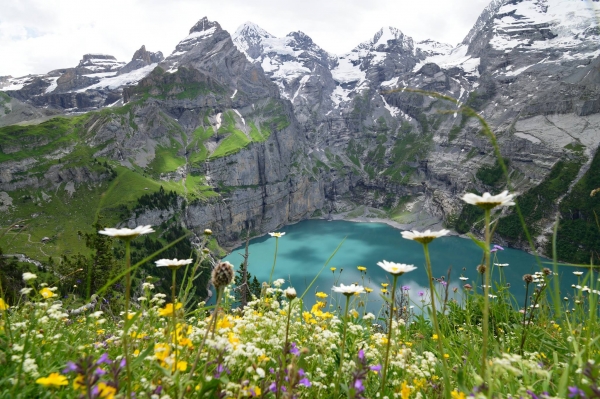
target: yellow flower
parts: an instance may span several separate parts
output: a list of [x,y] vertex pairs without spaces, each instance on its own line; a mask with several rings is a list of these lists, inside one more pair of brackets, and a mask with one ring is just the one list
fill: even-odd
[[366,271],[367,269],[366,267],[362,266],[357,266],[357,269],[362,272],[362,271]]
[[401,398],[404,399],[408,399],[410,395],[411,390],[406,381],[403,381],[401,387]]
[[114,396],[117,392],[115,388],[103,382],[99,382],[97,385],[99,398],[114,399]]
[[415,390],[419,390],[425,387],[427,382],[428,381],[424,378],[418,379],[414,378],[413,381],[414,388]]
[[77,390],[85,391],[85,386],[84,377],[82,374],[78,374],[78,376],[74,379],[73,383],[73,387],[76,391]]
[[437,340],[438,339],[438,335],[437,334],[433,334],[432,338],[433,340]]
[[6,310],[10,307],[9,306],[1,297],[0,299],[0,310]]
[[451,356],[449,354],[445,354],[442,356],[446,359],[447,359]]
[[332,267],[329,269],[333,272],[335,272],[336,268],[337,267]]
[[183,372],[187,370],[187,367],[188,365],[186,361],[178,361],[177,364],[177,370],[178,370]]
[[169,356],[170,352],[170,347],[168,344],[158,343],[156,343],[154,349],[156,359],[161,360],[159,361],[164,362],[167,357]]
[[355,309],[352,309],[350,312],[354,318],[358,318],[359,314]]
[[99,329],[95,332],[100,335],[105,333],[105,330],[101,329]]
[[365,290],[368,294],[369,293],[373,291],[373,289],[366,287],[365,286]]
[[46,287],[44,287],[41,291],[40,289],[40,293],[44,299],[47,299],[56,296],[56,295],[53,291]]
[[326,298],[329,296],[326,293],[322,292],[317,292],[315,295],[319,298]]
[[56,387],[68,385],[68,381],[66,377],[58,373],[52,373],[47,377],[42,377],[37,379],[35,383],[42,385],[46,387]]
[[381,289],[381,292],[385,294],[386,293],[388,292],[386,288],[382,288],[384,289]]
[[[162,316],[169,316],[173,314],[173,304],[171,303],[167,303],[164,308],[160,309],[159,310],[159,315]],[[177,303],[175,306],[175,310],[178,310],[183,306],[182,303]]]
[[[270,360],[270,358],[263,354],[262,354],[258,357],[258,361],[259,363],[262,362],[266,362]],[[309,312],[304,312],[307,313]]]
[[466,397],[465,393],[454,390],[454,391],[451,392],[451,398],[454,399],[466,399]]
[[381,283],[381,286],[385,288],[388,287],[389,284],[387,283]]
[[234,348],[234,349],[237,348],[238,344],[240,343],[240,339],[235,336],[235,333],[231,332],[228,335],[228,339]]

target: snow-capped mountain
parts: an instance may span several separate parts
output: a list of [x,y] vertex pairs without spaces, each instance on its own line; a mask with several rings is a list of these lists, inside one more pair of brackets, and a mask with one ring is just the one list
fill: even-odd
[[163,58],[162,53],[158,52],[154,53],[147,51],[143,45],[134,55],[129,63],[116,60],[114,56],[103,54],[85,54],[76,67],[53,70],[46,74],[30,75],[16,78],[6,77],[0,80],[0,89],[18,100],[37,106],[49,106],[65,112],[81,112],[117,104],[121,99],[121,92],[123,87],[134,85],[151,72]]

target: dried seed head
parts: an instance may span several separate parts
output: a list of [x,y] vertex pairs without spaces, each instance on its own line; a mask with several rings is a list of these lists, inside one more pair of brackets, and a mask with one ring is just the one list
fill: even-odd
[[543,270],[543,274],[547,276],[552,275],[552,271],[548,268],[544,268]]
[[232,263],[226,262],[221,262],[213,269],[211,277],[212,277],[212,282],[214,286],[218,289],[226,286],[230,284],[233,280],[234,276],[234,271]]
[[532,283],[533,281],[533,276],[530,274],[525,274],[523,277],[523,281],[527,283],[528,284]]
[[477,272],[481,274],[484,274],[485,273],[487,268],[486,265],[481,264],[477,266]]

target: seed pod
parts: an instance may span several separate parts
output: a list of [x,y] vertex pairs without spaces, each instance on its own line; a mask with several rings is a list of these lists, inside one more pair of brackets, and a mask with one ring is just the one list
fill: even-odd
[[480,274],[484,274],[485,273],[487,268],[486,265],[481,264],[477,266],[477,270]]
[[285,295],[287,299],[291,301],[291,300],[295,299],[297,295],[296,290],[292,287],[288,287],[284,292]]
[[224,261],[226,262],[221,262],[213,269],[211,277],[213,285],[218,289],[224,287],[228,285],[233,281],[234,275],[233,265],[231,263]]
[[552,271],[548,268],[544,268],[543,270],[543,274],[547,276],[551,275],[552,273]]
[[529,283],[533,282],[533,276],[530,274],[525,274],[523,277],[523,281],[527,283],[527,284],[531,284]]

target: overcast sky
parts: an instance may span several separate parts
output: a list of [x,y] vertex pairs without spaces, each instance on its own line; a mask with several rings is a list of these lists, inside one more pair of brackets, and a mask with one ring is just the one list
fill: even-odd
[[218,0],[104,0],[100,1],[78,0],[0,0],[0,75],[20,76],[31,73],[45,73],[53,69],[76,66],[84,53],[101,53],[114,55],[119,61],[129,61],[135,50],[145,44],[149,51],[161,51],[167,57],[195,23],[204,16],[220,23],[223,28],[233,34],[239,25],[251,20],[275,36],[283,36],[292,31],[302,31],[308,35],[320,46],[331,53],[340,54],[347,52],[362,42],[369,39],[383,26],[394,26],[417,40],[432,39],[454,45],[462,40],[490,0]]

